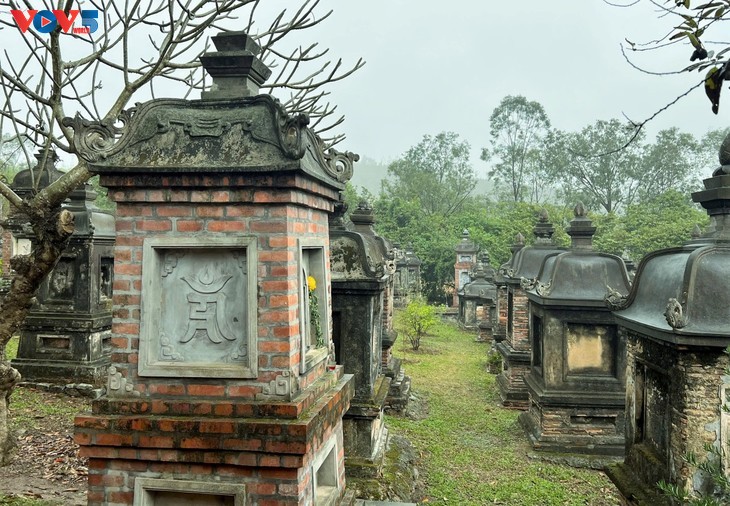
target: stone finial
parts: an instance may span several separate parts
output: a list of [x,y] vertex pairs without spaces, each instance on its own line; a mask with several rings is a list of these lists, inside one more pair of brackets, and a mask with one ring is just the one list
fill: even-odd
[[543,208],[539,213],[538,218],[538,222],[533,230],[533,234],[535,235],[537,244],[552,244],[552,237],[554,233],[554,227],[549,221],[549,216],[546,209]]
[[356,232],[372,235],[375,234],[372,227],[375,222],[375,218],[372,206],[367,201],[363,200],[358,203],[357,208],[351,213],[350,218],[355,227]]
[[730,173],[730,132],[725,138],[722,143],[719,152],[719,162],[721,166],[718,170],[726,174]]
[[19,193],[21,197],[34,190],[40,190],[48,186],[62,176],[63,172],[59,171],[55,166],[59,158],[54,150],[49,150],[45,155],[42,149],[34,155],[37,161],[35,167],[22,170],[16,174],[10,186],[14,190]]
[[470,236],[470,233],[468,229],[463,229],[462,236],[462,240],[465,241],[469,240]]
[[521,246],[521,247],[525,245],[525,238],[523,234],[519,232],[515,235],[514,241],[514,245],[517,246]]
[[719,154],[720,167],[713,172],[713,177],[704,180],[704,190],[692,193],[692,200],[704,207],[711,218],[710,226],[703,237],[710,238],[721,238],[725,240],[730,239],[730,133],[722,143]]
[[597,228],[592,225],[592,221],[587,216],[587,211],[582,202],[578,202],[574,209],[574,217],[571,221],[569,226],[566,231],[571,237],[572,241],[571,245],[573,249],[584,250],[592,250],[592,238]]
[[230,99],[258,95],[260,86],[271,76],[271,70],[257,56],[261,51],[260,47],[252,37],[242,31],[222,32],[212,38],[217,51],[203,54],[200,58],[202,65],[213,79],[213,83],[210,90],[202,92],[201,99]]

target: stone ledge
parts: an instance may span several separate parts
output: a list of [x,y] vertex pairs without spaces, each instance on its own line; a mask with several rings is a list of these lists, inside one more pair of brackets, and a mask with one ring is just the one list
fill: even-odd
[[[314,439],[321,431],[323,426],[335,427],[348,407],[353,394],[352,375],[346,375],[324,395],[299,419],[293,420],[289,419],[213,418],[196,415],[197,419],[182,417],[163,416],[147,413],[136,416],[121,414],[98,414],[76,417],[74,439],[81,447],[81,455],[108,458],[109,448],[136,451],[140,454],[146,450],[184,452],[196,462],[198,458],[205,459],[209,453],[232,451],[277,454],[306,455],[314,445]],[[205,401],[188,401],[190,406],[203,405]],[[127,458],[135,458],[133,453]]]

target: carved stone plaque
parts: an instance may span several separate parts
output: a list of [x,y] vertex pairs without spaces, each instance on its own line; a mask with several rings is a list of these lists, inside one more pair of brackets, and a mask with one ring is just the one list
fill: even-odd
[[200,237],[193,239],[150,239],[145,242],[143,266],[143,307],[140,349],[140,376],[225,377],[255,377],[256,357],[255,341],[256,331],[256,259],[254,243],[250,238],[229,239],[225,238]]

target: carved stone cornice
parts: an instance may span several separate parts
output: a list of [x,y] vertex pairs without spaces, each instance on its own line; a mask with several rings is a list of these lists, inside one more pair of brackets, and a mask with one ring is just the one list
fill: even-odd
[[[256,141],[277,147],[286,158],[297,161],[304,157],[308,145],[315,144],[315,155],[337,180],[343,179],[342,173],[352,173],[352,161],[357,159],[357,155],[336,152],[324,153],[320,142],[308,128],[310,118],[304,114],[289,115],[281,102],[267,94],[237,99],[209,101],[191,101],[176,99],[159,99],[144,103],[122,113],[116,121],[89,121],[78,115],[73,118],[64,118],[63,125],[74,130],[73,145],[79,156],[90,163],[100,162],[126,151],[133,151],[143,145],[154,143],[155,138],[176,129],[180,130],[192,139],[201,138],[219,138],[231,133],[233,127],[238,125],[241,132],[248,134]],[[263,107],[267,113],[256,112]]]

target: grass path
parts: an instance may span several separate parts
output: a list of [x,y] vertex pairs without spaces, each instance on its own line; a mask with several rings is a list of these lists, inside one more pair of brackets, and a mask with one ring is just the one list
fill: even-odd
[[440,324],[433,333],[422,341],[421,350],[414,352],[403,348],[405,339],[398,340],[396,355],[404,359],[405,373],[411,376],[413,389],[429,403],[429,416],[425,419],[416,421],[398,417],[388,417],[386,423],[394,433],[405,435],[421,455],[420,472],[424,474],[429,502],[433,504],[468,505],[571,505],[612,506],[620,504],[615,488],[603,473],[557,465],[527,458],[529,446],[526,437],[517,422],[518,412],[501,408],[494,376],[486,371],[486,355],[489,345],[474,342],[474,334],[466,333],[449,324]]

